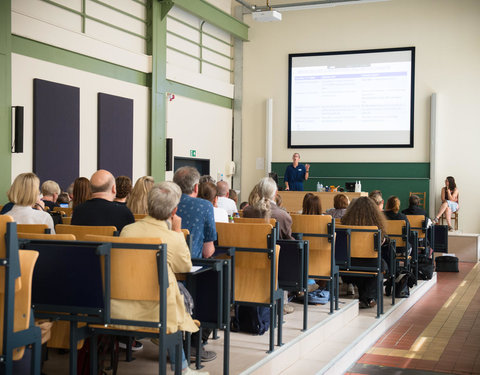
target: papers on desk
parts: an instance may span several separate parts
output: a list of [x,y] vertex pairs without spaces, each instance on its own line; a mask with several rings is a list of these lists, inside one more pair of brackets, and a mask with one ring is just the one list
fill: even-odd
[[201,267],[203,266],[192,266],[192,267],[189,272],[189,273],[193,273],[203,268]]

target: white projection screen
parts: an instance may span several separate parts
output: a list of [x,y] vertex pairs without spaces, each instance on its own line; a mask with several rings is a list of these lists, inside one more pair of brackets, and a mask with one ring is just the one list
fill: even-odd
[[288,148],[334,148],[377,147],[413,147],[414,123],[414,69],[415,47],[353,51],[289,54],[289,81]]

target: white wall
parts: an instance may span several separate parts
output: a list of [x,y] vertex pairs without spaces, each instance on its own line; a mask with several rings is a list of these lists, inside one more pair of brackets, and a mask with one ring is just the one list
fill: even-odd
[[[231,144],[232,130],[232,110],[228,108],[206,103],[180,96],[175,96],[174,100],[167,103],[167,138],[173,138],[173,156],[190,157],[190,150],[196,150],[196,158],[210,159],[210,174],[217,181],[219,172],[225,174],[225,163],[231,160],[232,150]],[[171,180],[173,176],[173,172],[167,173],[166,179]],[[230,179],[224,178],[224,179],[230,183]]]
[[[412,46],[416,46],[415,91],[415,147],[411,149],[301,149],[302,161],[319,162],[429,162],[429,133],[430,95],[438,92],[438,133],[436,144],[440,151],[438,161],[438,180],[434,182],[439,192],[446,175],[456,176],[461,194],[460,228],[465,232],[480,232],[480,221],[476,199],[476,187],[480,186],[480,176],[474,169],[480,159],[475,150],[480,134],[479,118],[476,109],[478,105],[478,89],[480,82],[480,2],[476,0],[392,0],[387,2],[369,3],[311,10],[283,12],[283,21],[274,23],[254,23],[250,16],[245,16],[245,22],[250,25],[249,41],[244,44],[243,128],[242,191],[249,191],[265,172],[254,169],[256,157],[264,157],[265,147],[265,99],[274,98],[273,162],[289,161],[294,150],[287,148],[288,64],[288,53],[367,49]],[[438,207],[439,196],[435,199]]]
[[24,106],[24,154],[12,154],[12,180],[20,173],[32,171],[33,159],[33,79],[37,78],[80,88],[80,163],[79,170],[80,176],[90,177],[97,168],[97,96],[99,92],[134,99],[133,172],[134,181],[148,172],[149,88],[125,82],[47,62],[16,54],[12,54],[12,105]]

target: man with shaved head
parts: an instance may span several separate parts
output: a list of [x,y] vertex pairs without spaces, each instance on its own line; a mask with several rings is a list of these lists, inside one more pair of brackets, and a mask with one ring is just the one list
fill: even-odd
[[126,206],[118,205],[113,202],[116,195],[115,177],[109,172],[105,170],[99,170],[91,176],[90,182],[91,186],[92,198],[84,203],[76,207],[73,211],[71,225],[78,225],[107,226],[115,226],[120,233],[125,225],[135,222],[134,216]]
[[227,181],[219,181],[217,184],[217,194],[218,198],[217,202],[217,206],[226,210],[229,217],[238,212],[238,210],[236,206],[235,201],[229,198],[229,187]]

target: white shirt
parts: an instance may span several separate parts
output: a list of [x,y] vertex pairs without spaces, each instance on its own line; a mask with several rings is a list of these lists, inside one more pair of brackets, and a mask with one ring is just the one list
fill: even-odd
[[227,223],[229,222],[228,217],[227,211],[222,208],[216,207],[214,207],[214,218],[215,222],[220,222]]
[[226,197],[218,197],[217,204],[218,207],[223,209],[227,212],[228,216],[233,216],[233,212],[234,213],[238,212],[235,202],[231,199]]
[[29,206],[22,206],[15,204],[11,210],[6,213],[8,215],[12,217],[17,224],[46,224],[51,230],[51,234],[55,234],[54,225],[51,215],[46,212],[34,209]]

